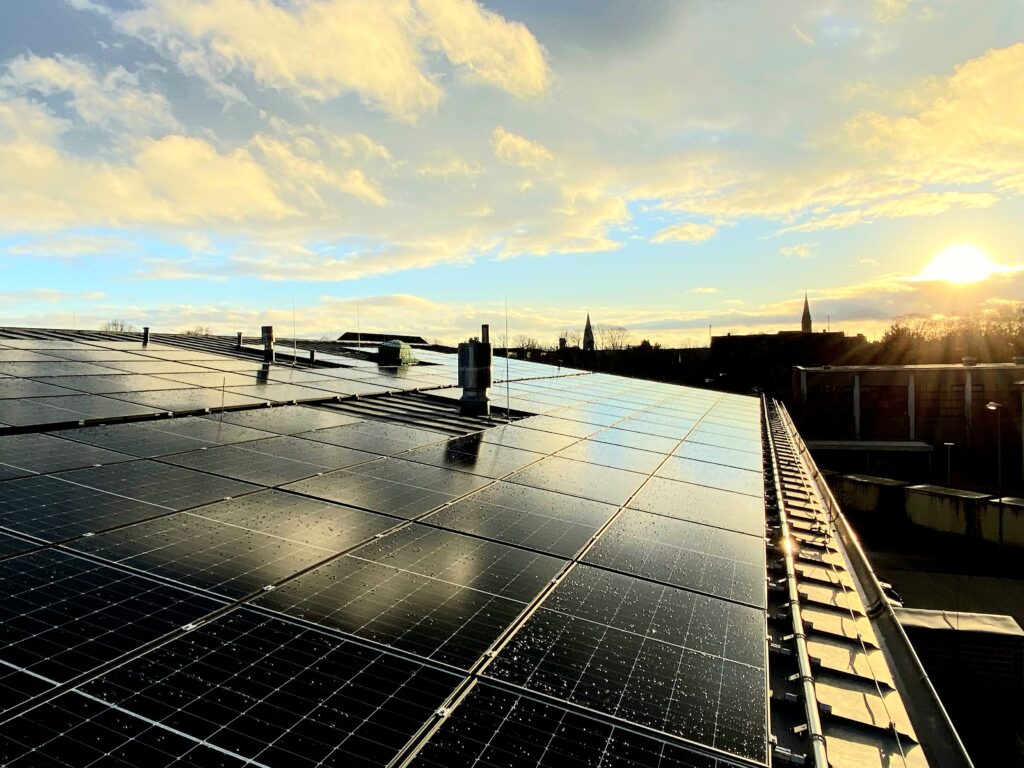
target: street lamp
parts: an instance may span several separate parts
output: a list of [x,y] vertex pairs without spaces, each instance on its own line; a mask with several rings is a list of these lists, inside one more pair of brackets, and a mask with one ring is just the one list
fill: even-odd
[[1002,440],[1001,421],[1001,414],[1002,404],[994,402],[990,402],[985,405],[987,409],[995,412],[997,416],[997,484],[1000,503],[1002,498],[1002,473],[1001,444]]
[[947,449],[947,487],[951,487],[951,449],[956,445],[952,442],[944,442],[943,444]]

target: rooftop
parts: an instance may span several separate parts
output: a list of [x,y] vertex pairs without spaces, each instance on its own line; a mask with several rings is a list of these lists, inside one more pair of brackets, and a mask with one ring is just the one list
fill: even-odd
[[0,328],[0,682],[0,760],[9,765],[66,764],[162,765],[181,760],[203,765],[455,765],[466,764],[750,766],[805,760],[826,748],[831,766],[923,766],[949,745],[900,645],[872,597],[878,588],[783,408],[759,399],[511,360],[496,366],[493,418],[459,416],[455,355],[418,348],[421,365],[389,369],[336,345],[312,361],[262,364],[255,346],[223,337],[153,336],[148,346],[130,335]]

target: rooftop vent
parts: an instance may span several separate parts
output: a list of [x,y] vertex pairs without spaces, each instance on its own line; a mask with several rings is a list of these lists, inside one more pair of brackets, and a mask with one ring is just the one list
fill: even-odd
[[378,364],[386,366],[398,366],[413,365],[418,362],[413,353],[411,346],[407,342],[396,340],[390,340],[381,344],[378,348]]
[[492,347],[489,341],[489,325],[483,324],[481,330],[481,339],[471,338],[468,342],[460,343],[458,347],[458,384],[464,389],[460,404],[461,415],[489,415],[489,402],[486,390],[492,385]]

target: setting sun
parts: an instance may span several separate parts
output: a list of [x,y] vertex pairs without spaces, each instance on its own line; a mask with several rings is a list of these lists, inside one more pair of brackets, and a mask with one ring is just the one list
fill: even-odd
[[994,274],[1006,271],[1005,267],[993,261],[984,250],[973,244],[961,243],[948,246],[940,252],[935,257],[918,275],[918,279],[924,281],[942,281],[960,284],[972,283],[987,279]]

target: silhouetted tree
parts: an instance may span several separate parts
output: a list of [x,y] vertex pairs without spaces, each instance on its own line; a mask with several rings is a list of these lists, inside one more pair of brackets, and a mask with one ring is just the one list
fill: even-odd
[[135,330],[135,326],[125,319],[116,318],[103,323],[100,327],[99,331],[110,332],[131,332]]

